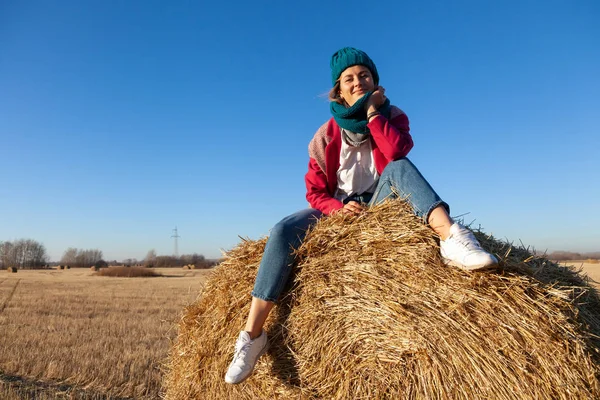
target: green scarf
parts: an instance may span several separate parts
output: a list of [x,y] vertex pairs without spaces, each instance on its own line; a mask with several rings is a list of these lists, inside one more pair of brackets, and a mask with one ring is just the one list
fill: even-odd
[[[336,102],[330,102],[330,110],[335,120],[340,127],[351,132],[359,134],[370,134],[369,130],[367,127],[367,115],[364,106],[370,96],[374,92],[368,92],[355,103],[352,107],[347,108],[343,105]],[[387,98],[383,105],[380,106],[378,110],[382,115],[389,119],[391,110],[390,100]]]

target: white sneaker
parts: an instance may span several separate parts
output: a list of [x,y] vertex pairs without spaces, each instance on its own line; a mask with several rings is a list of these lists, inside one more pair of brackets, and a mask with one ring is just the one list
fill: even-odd
[[483,270],[497,267],[498,261],[496,257],[482,249],[480,244],[471,231],[455,222],[450,229],[450,236],[444,241],[440,241],[441,254],[446,264],[458,267],[464,270],[471,271]]
[[232,361],[225,376],[225,382],[231,384],[236,384],[241,382],[250,376],[259,357],[266,352],[268,345],[267,334],[263,331],[260,336],[252,340],[248,332],[242,331],[237,340],[235,346],[235,353]]

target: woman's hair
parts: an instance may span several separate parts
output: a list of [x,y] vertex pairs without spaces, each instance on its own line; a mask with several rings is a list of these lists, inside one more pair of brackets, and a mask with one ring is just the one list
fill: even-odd
[[338,79],[335,83],[333,87],[329,92],[329,96],[328,97],[331,102],[336,102],[339,104],[344,105],[345,101],[341,98],[340,93],[340,80]]

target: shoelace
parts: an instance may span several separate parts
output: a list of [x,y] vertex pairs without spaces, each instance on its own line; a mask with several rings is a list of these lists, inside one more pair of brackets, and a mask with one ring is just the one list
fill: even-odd
[[235,362],[241,358],[245,358],[246,355],[250,347],[251,343],[252,342],[246,342],[242,344],[236,343],[235,349],[234,362]]
[[456,241],[458,243],[466,248],[471,251],[478,251],[482,249],[479,243],[476,239],[472,232],[465,228],[461,228],[457,234],[453,235],[453,237]]

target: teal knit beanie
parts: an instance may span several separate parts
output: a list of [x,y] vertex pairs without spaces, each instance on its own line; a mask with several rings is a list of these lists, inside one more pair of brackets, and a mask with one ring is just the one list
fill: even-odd
[[351,47],[345,47],[333,54],[330,64],[332,75],[332,85],[334,85],[339,78],[342,72],[349,67],[356,65],[362,65],[367,67],[371,72],[374,80],[374,84],[378,86],[379,80],[379,76],[375,64],[366,53],[358,49]]

